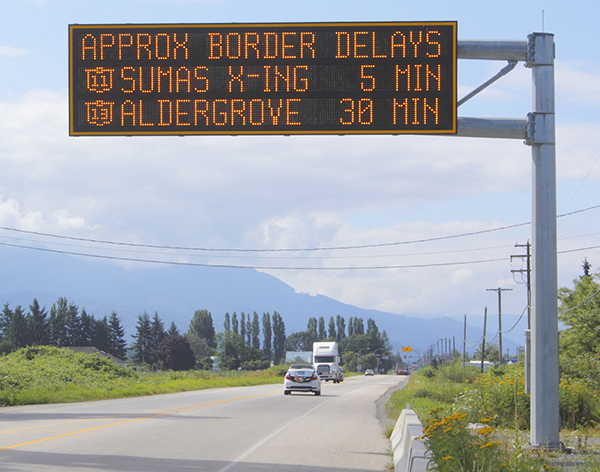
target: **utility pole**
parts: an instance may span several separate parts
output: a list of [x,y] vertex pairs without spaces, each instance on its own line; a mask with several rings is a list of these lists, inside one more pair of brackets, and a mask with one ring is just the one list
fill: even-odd
[[464,330],[463,337],[463,367],[466,363],[466,344],[467,324],[467,316],[465,313],[464,320],[464,325],[463,332]]
[[483,373],[484,369],[485,349],[486,334],[487,318],[487,305],[485,308],[484,317],[483,338],[482,344],[481,359],[481,367],[480,372]]
[[513,258],[520,258],[526,260],[526,268],[524,269],[511,270],[512,274],[518,273],[522,274],[525,273],[525,281],[527,293],[527,330],[531,329],[531,261],[531,244],[529,239],[526,244],[515,244],[515,247],[522,248],[526,248],[526,255],[511,255],[510,259],[512,263]]
[[498,294],[498,303],[499,325],[499,361],[501,366],[503,363],[503,357],[502,350],[503,352],[502,337],[502,319],[501,296],[502,291],[513,291],[511,289],[496,288],[498,289],[487,289],[487,291],[496,291]]

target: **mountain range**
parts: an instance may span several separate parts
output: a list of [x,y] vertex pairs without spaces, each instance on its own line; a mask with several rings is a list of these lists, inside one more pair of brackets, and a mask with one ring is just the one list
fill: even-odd
[[[102,259],[79,258],[61,254],[20,249],[0,248],[0,258],[3,268],[0,272],[0,304],[8,303],[11,308],[21,305],[26,311],[34,298],[48,311],[60,296],[99,319],[116,311],[122,322],[128,340],[134,334],[138,316],[144,312],[151,316],[156,312],[165,323],[167,329],[173,321],[182,333],[187,331],[191,318],[196,310],[205,309],[211,312],[216,332],[222,331],[225,313],[258,313],[261,318],[263,313],[278,311],[286,325],[286,334],[305,330],[309,317],[324,317],[327,326],[331,316],[356,317],[374,320],[381,331],[385,330],[396,351],[410,345],[418,353],[425,353],[431,344],[436,352],[437,341],[448,339],[449,346],[454,342],[457,350],[462,351],[464,327],[462,322],[449,317],[425,318],[395,314],[348,305],[328,297],[297,292],[291,287],[273,276],[251,269],[240,269],[171,265],[138,265],[134,267],[124,267]],[[468,351],[473,352],[473,347],[481,337],[481,329],[467,326]],[[519,340],[506,338],[503,343],[504,351],[508,348],[514,353]]]

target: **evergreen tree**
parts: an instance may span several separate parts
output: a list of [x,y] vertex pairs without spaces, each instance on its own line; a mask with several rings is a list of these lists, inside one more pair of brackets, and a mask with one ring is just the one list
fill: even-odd
[[56,303],[52,305],[50,312],[50,331],[52,344],[59,347],[63,347],[70,346],[70,339],[67,332],[68,316],[68,304],[67,299],[60,296]]
[[179,331],[175,323],[173,322],[171,322],[169,329],[166,334],[168,335],[166,336],[180,335]]
[[30,306],[31,328],[33,339],[33,343],[39,345],[47,345],[50,343],[49,328],[49,323],[47,319],[47,314],[45,308],[40,308],[38,301],[35,298]]
[[257,312],[254,312],[251,330],[251,344],[253,348],[257,350],[260,349],[260,327],[259,316]]
[[231,323],[230,316],[228,312],[225,313],[224,327],[224,331],[230,331],[231,329]]
[[600,289],[600,272],[593,275],[585,275],[587,270],[584,262],[584,275],[573,281],[574,289],[560,288],[558,292],[560,304],[559,313],[559,321],[564,324],[565,329],[561,329],[559,340],[561,353],[573,357],[592,356],[596,358],[600,352],[600,297],[598,293]]
[[205,339],[209,347],[216,348],[215,331],[212,316],[210,312],[206,310],[196,310],[188,328],[188,333],[197,335],[199,337]]
[[125,331],[122,326],[121,321],[116,312],[113,310],[108,321],[108,327],[109,349],[109,353],[116,357],[125,360],[127,352],[125,337]]
[[263,324],[263,352],[270,358],[271,353],[272,349],[272,331],[270,318],[270,314],[268,312],[263,314],[262,322]]
[[2,313],[0,316],[0,340],[8,337],[8,329],[10,325],[13,313],[9,307],[9,303],[5,303]]
[[76,334],[75,339],[75,345],[80,346],[93,346],[94,334],[96,327],[96,321],[93,315],[88,315],[84,307],[81,312],[80,321],[80,332]]
[[111,349],[110,332],[108,321],[105,315],[101,320],[97,320],[93,319],[93,331],[92,336],[91,345],[101,350],[112,354]]
[[274,356],[274,360],[275,364],[280,364],[285,355],[285,342],[286,338],[285,331],[285,324],[281,316],[275,311],[272,316],[273,345]]
[[155,353],[157,348],[160,343],[167,335],[164,326],[164,322],[159,316],[157,312],[155,312],[150,324],[150,349],[149,356],[150,364],[153,364],[157,362],[157,359]]
[[65,342],[64,346],[83,346],[81,338],[82,330],[81,320],[79,316],[79,309],[77,305],[70,303],[67,308],[66,319]]
[[136,328],[136,334],[132,336],[134,340],[133,349],[133,358],[138,363],[151,363],[151,354],[152,356],[151,347],[151,323],[149,315],[144,311],[138,318],[138,322]]
[[325,322],[323,316],[320,316],[318,322],[318,341],[323,341],[327,336],[325,325]]
[[19,349],[32,343],[32,334],[30,330],[30,325],[21,307],[22,306],[17,306],[12,314],[11,320],[8,329],[8,338],[12,345],[13,349]]

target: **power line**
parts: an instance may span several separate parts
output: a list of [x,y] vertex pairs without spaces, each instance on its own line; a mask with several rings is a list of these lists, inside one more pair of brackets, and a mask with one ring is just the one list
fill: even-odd
[[[382,243],[359,245],[325,247],[319,248],[278,248],[262,249],[250,248],[246,249],[238,248],[215,248],[157,245],[131,243],[106,240],[59,235],[56,234],[32,231],[0,226],[0,230],[60,239],[65,239],[69,240],[130,247],[139,247],[157,249],[180,250],[215,252],[304,252],[361,249],[386,247],[430,242],[453,239],[489,233],[507,230],[530,225],[530,222],[524,222],[515,224],[483,230],[468,232],[436,237],[411,240]],[[600,205],[590,207],[562,214],[556,217],[560,218],[600,208]]]
[[266,270],[371,270],[394,269],[423,268],[476,264],[496,262],[505,260],[504,258],[469,261],[464,261],[426,264],[400,265],[379,266],[317,267],[290,267],[235,265],[170,261],[165,261],[100,255],[96,254],[83,253],[20,245],[0,242],[0,245],[4,246],[68,255],[131,262],[136,262],[168,265],[221,268],[247,269]]

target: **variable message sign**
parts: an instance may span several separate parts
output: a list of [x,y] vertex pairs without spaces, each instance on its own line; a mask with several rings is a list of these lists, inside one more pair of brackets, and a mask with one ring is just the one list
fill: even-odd
[[314,134],[347,134],[456,133],[456,62],[457,22],[434,22],[412,23],[389,23],[203,24],[127,25],[69,25],[70,134],[75,135]]

